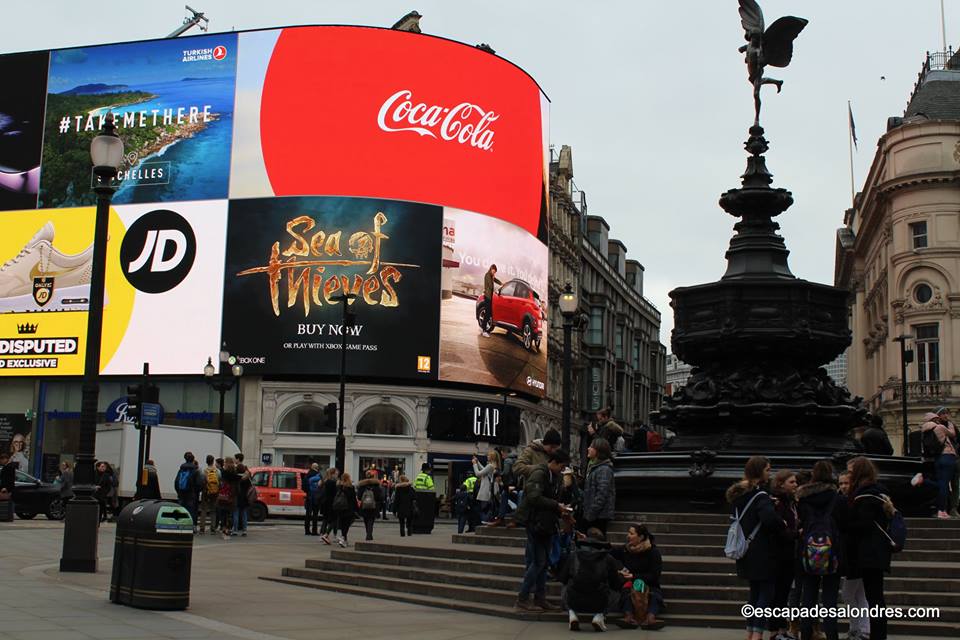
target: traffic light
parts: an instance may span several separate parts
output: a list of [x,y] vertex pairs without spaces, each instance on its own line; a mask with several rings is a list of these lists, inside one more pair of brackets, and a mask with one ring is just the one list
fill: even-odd
[[132,420],[139,429],[140,425],[142,405],[144,401],[144,385],[139,384],[127,386],[126,411],[127,420]]
[[143,402],[159,404],[159,387],[156,385],[148,382],[144,385],[143,392]]
[[324,411],[326,418],[327,430],[336,431],[338,427],[337,414],[337,403],[328,403],[325,408]]

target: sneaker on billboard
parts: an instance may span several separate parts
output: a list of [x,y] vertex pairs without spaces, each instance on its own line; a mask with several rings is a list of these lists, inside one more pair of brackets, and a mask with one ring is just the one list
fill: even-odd
[[18,254],[9,258],[0,267],[0,312],[68,311],[88,309],[92,268],[93,246],[75,255],[66,255],[57,250],[53,245],[55,231],[52,222],[47,222],[21,250]]

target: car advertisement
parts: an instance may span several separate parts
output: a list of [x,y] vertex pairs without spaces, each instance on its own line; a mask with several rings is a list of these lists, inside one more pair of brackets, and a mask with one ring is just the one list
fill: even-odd
[[36,207],[39,182],[44,108],[49,54],[44,52],[0,56],[0,138],[0,210],[30,209]]
[[[406,32],[362,27],[302,27],[241,34],[239,44],[237,123],[234,134],[234,173],[230,197],[332,194],[423,202],[468,209],[506,220],[546,240],[546,115],[538,85],[523,71],[506,60],[445,39]],[[308,125],[291,128],[291,115],[308,120]]]
[[116,262],[107,272],[107,294],[115,300],[108,299],[104,309],[104,342],[116,348],[101,358],[101,371],[106,374],[130,374],[142,372],[142,363],[149,362],[151,374],[195,374],[201,372],[207,357],[216,357],[220,349],[220,323],[228,204],[225,200],[175,202],[118,206],[110,232],[111,240],[117,237]]
[[444,210],[443,252],[443,288],[440,298],[440,381],[481,384],[541,396],[545,395],[547,375],[547,326],[546,313],[548,248],[525,230],[507,222],[472,212],[448,208]]
[[90,142],[102,129],[108,112],[114,113],[118,135],[124,140],[125,160],[118,172],[119,188],[113,199],[114,204],[226,198],[228,192],[237,34],[222,34],[185,39],[173,39],[61,50],[52,52],[47,97],[39,207],[77,206],[96,202],[91,188]]
[[[328,375],[339,373],[343,339],[346,335],[348,375],[397,378],[436,379],[439,324],[437,305],[440,282],[440,234],[443,213],[440,207],[415,203],[357,198],[291,197],[237,200],[230,203],[224,287],[223,342],[249,373]],[[349,306],[355,321],[344,323],[343,294],[352,296]]]

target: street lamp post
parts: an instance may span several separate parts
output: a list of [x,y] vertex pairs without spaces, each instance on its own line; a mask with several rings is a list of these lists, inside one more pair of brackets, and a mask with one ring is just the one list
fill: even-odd
[[572,376],[572,333],[574,322],[578,309],[578,300],[577,295],[568,282],[559,299],[559,304],[563,320],[563,378],[562,401],[562,445],[565,451],[569,451],[571,442],[571,398]]
[[347,332],[346,327],[355,325],[355,315],[349,309],[350,304],[357,296],[353,293],[345,292],[329,299],[343,303],[343,312],[341,330],[341,357],[339,383],[338,420],[335,456],[335,465],[341,475],[344,473],[345,463],[344,407],[345,401],[345,376],[347,343],[346,345]]
[[93,495],[95,491],[94,480],[95,447],[99,392],[99,375],[103,317],[104,290],[110,202],[115,190],[113,183],[123,159],[123,143],[116,133],[113,113],[107,113],[102,133],[93,138],[90,150],[93,167],[94,185],[93,189],[97,196],[85,350],[84,373],[82,387],[80,433],[75,469],[74,498],[67,504],[60,569],[64,572],[97,572],[99,506]]
[[901,370],[901,395],[903,442],[902,455],[908,455],[909,447],[909,434],[908,413],[907,390],[907,364],[913,361],[913,350],[906,350],[906,341],[911,339],[915,336],[907,334],[902,334],[892,339],[896,342],[900,342]]
[[[219,393],[219,409],[218,426],[221,431],[225,432],[225,396],[234,386],[243,373],[243,367],[236,362],[236,358],[223,348],[219,355],[219,367],[214,367],[211,356],[203,369],[205,380],[210,387]],[[235,442],[238,438],[236,416],[232,433]],[[229,374],[224,369],[224,363],[230,365]]]

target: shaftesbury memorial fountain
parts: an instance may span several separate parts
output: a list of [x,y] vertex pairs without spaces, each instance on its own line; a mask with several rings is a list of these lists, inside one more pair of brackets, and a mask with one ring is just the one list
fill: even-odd
[[[618,508],[623,512],[684,507],[720,508],[725,487],[740,477],[747,457],[763,453],[772,459],[774,468],[809,469],[817,459],[832,458],[839,469],[851,455],[850,432],[870,418],[865,408],[821,368],[844,351],[852,340],[847,323],[847,290],[795,278],[788,267],[786,246],[773,219],[794,204],[790,191],[773,187],[764,155],[769,146],[760,123],[761,87],[769,84],[781,89],[782,81],[764,77],[765,66],[786,67],[792,58],[793,41],[807,24],[805,19],[787,16],[764,28],[763,15],[755,0],[740,0],[740,15],[747,43],[739,49],[744,53],[755,104],[755,118],[744,147],[749,155],[740,188],[730,189],[719,198],[722,209],[739,219],[726,254],[727,271],[718,282],[674,289],[670,294],[676,318],[671,347],[680,360],[695,366],[687,384],[666,401],[654,421],[678,435],[664,452],[621,455],[617,461]],[[919,460],[879,456],[874,459],[899,504],[909,500],[909,478],[919,470]]]

